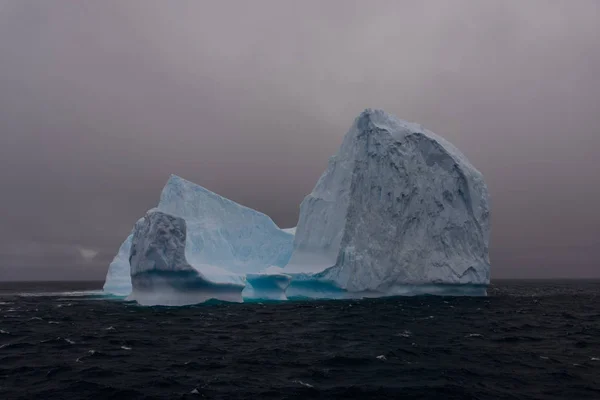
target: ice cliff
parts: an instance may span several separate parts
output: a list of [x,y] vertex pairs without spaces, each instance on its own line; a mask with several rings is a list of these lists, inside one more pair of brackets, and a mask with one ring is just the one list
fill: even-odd
[[301,204],[292,257],[284,272],[296,274],[289,291],[314,297],[306,288],[327,288],[323,293],[338,292],[372,295],[388,295],[418,293],[449,293],[484,294],[490,278],[489,243],[490,219],[487,188],[482,176],[454,146],[437,135],[414,124],[400,120],[380,110],[367,109],[358,117],[345,137],[337,154],[330,159],[328,167],[312,191]]

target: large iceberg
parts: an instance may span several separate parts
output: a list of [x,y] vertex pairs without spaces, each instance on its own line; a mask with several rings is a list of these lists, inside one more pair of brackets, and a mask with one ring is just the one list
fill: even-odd
[[487,188],[482,176],[455,147],[442,138],[418,125],[400,120],[380,110],[367,109],[357,118],[313,190],[301,203],[298,227],[281,230],[267,215],[238,204],[179,177],[172,176],[162,192],[159,204],[137,223],[110,266],[104,290],[112,294],[126,295],[142,304],[180,305],[201,302],[213,298],[230,301],[254,298],[284,300],[288,297],[333,298],[422,294],[485,295],[490,276],[489,245],[490,218]]
[[[206,295],[222,300],[237,301],[239,293],[246,286],[245,297],[285,299],[285,290],[290,278],[280,273],[271,274],[260,272],[270,266],[283,267],[288,263],[293,247],[293,233],[279,229],[269,216],[236,203],[193,183],[173,175],[169,179],[162,192],[159,204],[137,223],[132,233],[123,244],[109,268],[104,288],[105,292],[117,295],[124,295],[143,304],[187,304],[198,301]],[[163,245],[174,244],[162,236],[167,225],[171,228],[167,233],[172,235],[185,233],[181,244],[186,267],[184,271],[172,272],[172,258],[161,257],[159,262],[152,258],[153,251],[159,251]],[[245,277],[248,273],[261,274],[260,279],[250,279],[247,285]],[[183,276],[192,280],[191,287],[182,287]],[[167,224],[168,218],[177,218],[177,223]],[[229,285],[224,292],[222,284]],[[250,287],[254,281],[257,287]],[[218,285],[213,287],[207,283]]]
[[349,297],[418,294],[423,293],[484,295],[490,278],[489,243],[490,218],[487,189],[482,176],[456,148],[444,139],[418,125],[400,120],[380,110],[367,109],[358,117],[345,137],[337,154],[331,158],[327,169],[301,205],[292,258],[283,271],[294,276],[287,296],[328,297]]

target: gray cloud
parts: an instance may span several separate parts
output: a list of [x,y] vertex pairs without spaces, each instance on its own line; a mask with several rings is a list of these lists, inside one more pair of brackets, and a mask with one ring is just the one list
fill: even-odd
[[[282,227],[296,224],[299,202],[311,189],[355,116],[365,107],[384,108],[402,118],[418,122],[454,142],[486,176],[493,199],[492,263],[494,276],[599,276],[593,250],[600,244],[599,181],[595,158],[600,146],[597,111],[600,100],[600,46],[600,4],[595,0],[547,2],[543,0],[488,2],[467,0],[441,1],[218,1],[103,1],[91,2],[4,0],[0,6],[0,278],[30,277],[33,271],[43,277],[101,279],[113,254],[136,220],[157,201],[160,190],[170,173],[175,173],[244,204],[270,214]],[[77,250],[82,247],[100,253],[86,264]]]

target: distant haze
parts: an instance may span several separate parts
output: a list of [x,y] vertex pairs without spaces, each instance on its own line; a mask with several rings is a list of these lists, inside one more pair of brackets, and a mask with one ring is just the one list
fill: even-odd
[[492,196],[492,277],[599,277],[598,249],[600,244],[600,4],[599,0],[306,1],[165,1],[136,0],[68,1],[0,0],[0,279],[103,279],[108,265],[135,221],[158,202],[160,190],[172,172],[243,204],[269,214],[281,228],[295,226],[300,202],[311,190],[355,117],[366,107],[382,108],[406,120],[417,122],[452,141],[485,176]]

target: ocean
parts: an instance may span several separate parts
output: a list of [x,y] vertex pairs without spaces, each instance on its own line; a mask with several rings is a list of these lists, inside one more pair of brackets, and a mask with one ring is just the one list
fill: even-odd
[[493,281],[487,297],[444,297],[424,296],[358,300],[259,302],[241,304],[215,303],[183,307],[143,307],[120,299],[102,297],[101,282],[0,283],[0,399],[269,399],[600,399],[600,281],[539,281]]

